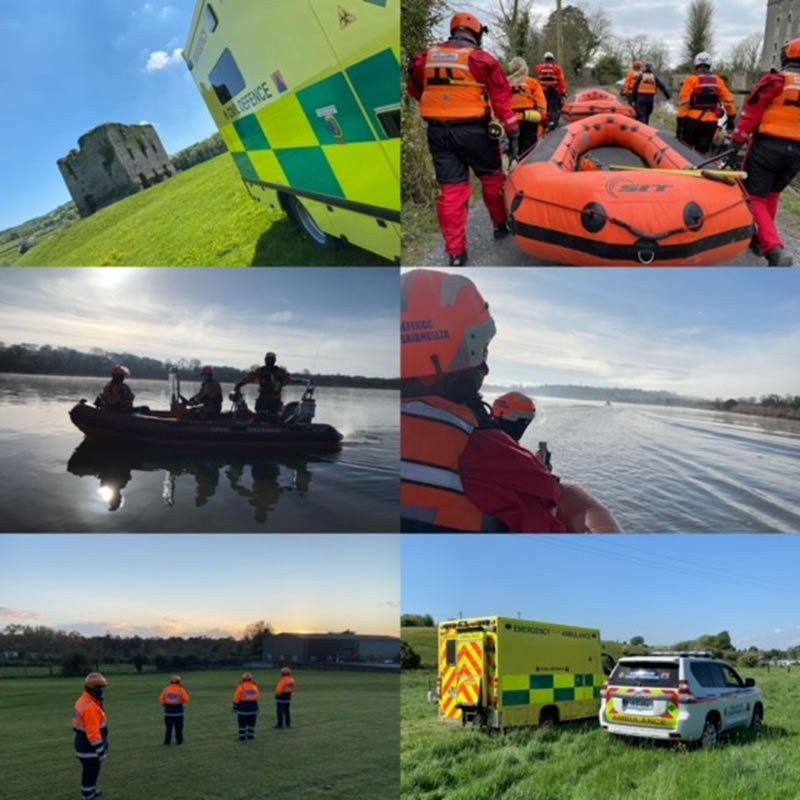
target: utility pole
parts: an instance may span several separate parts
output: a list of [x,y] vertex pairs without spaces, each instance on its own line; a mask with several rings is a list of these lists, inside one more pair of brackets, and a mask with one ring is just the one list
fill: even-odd
[[563,53],[562,24],[562,0],[557,0],[557,25],[556,48],[556,52],[557,62],[559,65],[563,65],[562,57]]

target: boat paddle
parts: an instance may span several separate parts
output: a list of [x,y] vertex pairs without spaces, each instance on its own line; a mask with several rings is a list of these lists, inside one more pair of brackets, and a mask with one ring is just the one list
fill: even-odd
[[741,179],[743,180],[747,178],[747,172],[743,171],[729,170],[699,169],[695,168],[687,169],[665,169],[640,167],[624,165],[613,165],[608,165],[608,169],[615,171],[639,171],[651,173],[699,177],[717,179]]

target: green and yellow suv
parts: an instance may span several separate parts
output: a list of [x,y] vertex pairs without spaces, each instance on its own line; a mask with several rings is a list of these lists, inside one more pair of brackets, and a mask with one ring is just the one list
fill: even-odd
[[764,718],[764,699],[753,678],[743,679],[731,665],[709,653],[697,652],[664,652],[621,658],[603,687],[599,719],[601,727],[615,735],[700,743],[705,747],[715,747],[721,735],[738,728],[749,728],[760,732]]

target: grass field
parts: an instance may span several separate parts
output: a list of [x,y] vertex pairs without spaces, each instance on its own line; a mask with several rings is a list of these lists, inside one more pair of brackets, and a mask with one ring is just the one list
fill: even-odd
[[436,706],[426,702],[426,693],[433,671],[406,672],[402,678],[402,800],[617,800],[756,800],[796,800],[800,795],[800,762],[796,757],[800,732],[800,671],[750,670],[742,673],[754,676],[765,695],[766,730],[757,740],[748,731],[736,735],[715,751],[709,752],[646,742],[616,741],[600,729],[596,719],[549,728],[517,730],[502,737],[493,737],[438,721]]
[[[345,800],[398,799],[399,741],[398,676],[367,673],[323,672],[297,672],[298,689],[292,709],[292,729],[273,731],[274,707],[272,696],[277,672],[254,673],[262,689],[261,713],[254,742],[240,743],[230,703],[242,670],[186,673],[183,681],[193,700],[186,710],[185,743],[180,747],[163,745],[163,718],[157,697],[169,678],[163,674],[112,674],[104,705],[109,716],[110,755],[103,765],[99,783],[107,800],[310,800],[318,798]],[[0,794],[5,800],[74,800],[79,797],[80,768],[74,754],[70,721],[72,706],[82,690],[81,680],[38,678],[0,682],[0,750],[3,754]]]
[[14,246],[4,247],[0,254],[0,265],[33,266],[176,266],[363,265],[386,264],[377,256],[352,246],[342,245],[334,249],[322,250],[310,242],[284,216],[250,197],[230,156],[226,152],[164,182],[125,199],[86,218],[59,229],[39,242],[21,257]]
[[[53,675],[57,677],[60,673],[60,665],[53,665],[52,670],[47,666],[43,665],[29,666],[19,666],[0,663],[0,680],[24,677],[43,677]],[[137,671],[133,664],[121,664],[101,664],[100,671],[109,676],[121,673],[136,673]],[[155,670],[154,665],[143,665],[143,672],[151,672]]]

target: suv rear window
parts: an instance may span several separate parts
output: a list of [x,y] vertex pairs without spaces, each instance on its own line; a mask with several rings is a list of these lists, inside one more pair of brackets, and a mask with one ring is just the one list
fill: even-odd
[[658,662],[637,662],[635,663],[618,663],[609,680],[612,685],[619,686],[660,688],[678,688],[678,677],[679,673],[678,664]]

